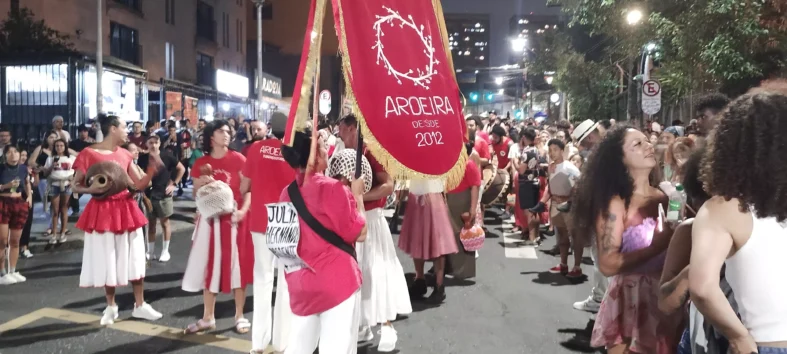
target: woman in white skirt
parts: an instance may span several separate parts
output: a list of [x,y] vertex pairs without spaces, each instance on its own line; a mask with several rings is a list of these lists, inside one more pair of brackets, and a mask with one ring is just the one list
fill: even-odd
[[[397,256],[389,225],[383,213],[387,197],[393,193],[393,179],[375,159],[367,149],[364,154],[371,166],[373,179],[371,190],[364,194],[364,204],[368,230],[366,242],[357,244],[359,262],[363,273],[362,299],[361,304],[362,314],[359,341],[370,341],[375,336],[370,328],[382,323],[378,352],[389,352],[395,349],[397,334],[391,323],[400,315],[410,314],[412,310],[409,293],[403,269]],[[340,123],[340,133],[346,149],[356,149],[358,144],[357,133],[357,118],[353,115],[347,115]]]
[[253,243],[247,221],[246,214],[250,206],[250,193],[241,194],[240,190],[241,172],[246,161],[245,157],[237,152],[229,150],[230,138],[230,127],[226,121],[217,120],[212,122],[205,128],[203,136],[203,149],[206,155],[196,160],[191,173],[194,180],[194,192],[199,214],[182,286],[183,290],[190,292],[203,292],[204,309],[203,318],[185,328],[186,335],[215,329],[215,306],[217,293],[233,293],[235,302],[235,331],[240,334],[248,333],[252,325],[244,316],[247,285],[253,284],[254,252]]
[[[101,325],[111,325],[118,317],[118,307],[115,302],[115,288],[132,283],[135,300],[135,306],[131,316],[153,321],[161,318],[162,314],[156,311],[148,304],[144,302],[143,289],[143,281],[145,274],[145,242],[142,229],[147,225],[147,219],[141,211],[129,189],[142,190],[149,184],[160,163],[151,163],[144,175],[133,165],[131,153],[120,146],[127,140],[126,123],[118,117],[100,115],[98,118],[104,138],[102,142],[85,149],[79,154],[73,165],[75,172],[73,189],[75,193],[93,195],[75,226],[85,232],[83,258],[80,279],[80,287],[105,287],[107,306],[100,321]],[[105,184],[101,184],[102,179],[91,180],[97,173],[106,175]]]

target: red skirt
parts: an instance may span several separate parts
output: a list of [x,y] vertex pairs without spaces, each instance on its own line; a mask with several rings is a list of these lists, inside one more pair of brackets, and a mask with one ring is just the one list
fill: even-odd
[[253,284],[254,250],[253,243],[248,225],[248,214],[244,220],[237,224],[233,224],[231,220],[231,213],[212,219],[199,218],[193,234],[193,242],[184,276],[182,287],[184,291],[195,292],[207,290],[213,293],[230,293],[232,289],[244,288],[248,285]]
[[127,191],[119,193],[101,200],[93,198],[90,199],[81,215],[76,223],[76,227],[86,233],[106,233],[121,234],[134,231],[145,226],[148,222],[146,217],[139,207],[134,197],[134,195]]
[[519,181],[518,172],[514,174],[513,181],[513,193],[515,194],[516,200],[514,209],[515,225],[523,230],[528,230],[528,220],[527,216],[526,211],[520,208]]

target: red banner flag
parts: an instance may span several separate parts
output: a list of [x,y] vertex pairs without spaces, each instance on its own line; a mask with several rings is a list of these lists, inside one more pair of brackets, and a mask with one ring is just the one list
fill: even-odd
[[463,175],[467,156],[464,146],[465,125],[458,88],[446,44],[447,40],[439,0],[333,0],[333,11],[343,57],[344,72],[354,113],[358,116],[365,142],[375,157],[394,178],[447,178],[449,186],[457,184]]

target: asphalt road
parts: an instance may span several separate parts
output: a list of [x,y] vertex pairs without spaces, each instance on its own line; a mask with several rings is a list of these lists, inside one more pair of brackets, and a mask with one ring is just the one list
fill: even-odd
[[[229,295],[220,295],[217,310],[217,332],[200,336],[184,337],[177,332],[202,314],[201,295],[182,292],[180,283],[190,247],[190,232],[181,232],[174,235],[171,247],[172,259],[168,264],[152,262],[146,278],[146,299],[165,316],[153,324],[131,320],[120,321],[110,328],[98,328],[97,321],[106,303],[101,289],[79,289],[78,282],[82,254],[80,250],[38,255],[31,259],[21,260],[18,269],[28,278],[28,282],[0,288],[0,354],[94,353],[237,353],[250,348],[250,335],[240,336],[233,332],[233,301]],[[551,237],[537,250],[527,249],[511,238],[503,237],[500,220],[487,213],[490,230],[484,247],[480,252],[477,278],[471,281],[446,280],[447,301],[438,308],[414,302],[414,313],[394,323],[399,337],[397,353],[452,353],[459,354],[482,353],[564,353],[593,352],[581,345],[591,315],[571,308],[573,302],[588,297],[590,286],[588,281],[570,282],[561,276],[548,273],[548,269],[557,263],[555,257],[543,253],[555,244]],[[121,319],[129,319],[134,302],[129,287],[118,290],[117,301],[121,310]],[[412,278],[412,261],[401,252],[400,257],[408,278]],[[376,353],[376,342],[359,344],[359,353]],[[246,306],[247,318],[251,319],[252,296],[250,288]],[[585,273],[590,274],[590,266],[585,266]]]

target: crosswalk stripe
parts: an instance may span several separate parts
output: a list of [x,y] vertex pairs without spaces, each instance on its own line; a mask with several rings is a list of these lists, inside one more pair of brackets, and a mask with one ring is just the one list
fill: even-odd
[[537,253],[535,247],[531,246],[524,246],[524,241],[519,238],[510,237],[507,235],[515,235],[518,233],[503,233],[503,240],[505,244],[504,250],[506,258],[527,259],[538,259]]

